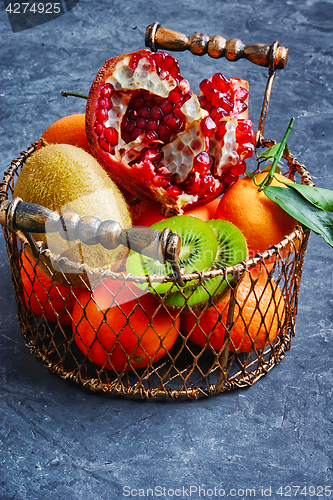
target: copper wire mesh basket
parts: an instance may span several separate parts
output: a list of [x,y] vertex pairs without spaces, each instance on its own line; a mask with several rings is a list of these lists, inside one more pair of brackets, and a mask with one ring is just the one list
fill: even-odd
[[[13,197],[15,182],[21,169],[36,147],[35,143],[14,160],[4,175],[0,190],[0,216],[7,248],[18,312],[18,317],[26,347],[50,369],[64,379],[68,379],[95,391],[146,398],[163,397],[171,398],[208,396],[236,388],[249,387],[274,367],[290,348],[294,334],[300,283],[309,232],[299,225],[277,245],[247,261],[231,267],[191,274],[181,273],[182,281],[197,280],[197,287],[206,288],[207,281],[219,275],[228,285],[222,297],[210,296],[202,311],[187,305],[173,310],[165,303],[165,296],[150,292],[142,296],[133,297],[134,283],[145,282],[147,277],[137,277],[121,272],[92,268],[84,264],[69,261],[55,254],[31,236],[26,222],[32,214],[25,214],[23,228],[18,222],[17,208],[23,203]],[[98,302],[91,283],[97,284],[111,300],[100,316],[97,325],[90,319],[89,306]],[[272,82],[277,66],[268,62],[270,76],[266,89],[258,136],[258,146],[269,146],[275,142],[263,139],[263,126],[268,105]],[[289,152],[284,155],[290,177],[298,177],[302,183],[312,184],[311,177],[305,168]],[[243,324],[243,349],[234,344],[232,333],[239,324]],[[203,340],[200,345],[193,341],[194,335],[183,332],[184,316],[191,325],[190,333],[196,332]],[[92,334],[90,345],[82,347],[82,321]],[[174,274],[164,277],[148,277],[152,281],[169,281],[177,285],[180,277]],[[254,341],[250,317],[260,326],[261,342]],[[209,310],[214,324],[208,333],[202,319]],[[167,325],[162,333],[155,323],[161,313]],[[248,282],[248,294],[240,300],[240,290],[244,282]],[[222,341],[216,348],[214,334],[223,331]],[[114,338],[111,348],[106,348],[105,334]],[[73,304],[82,311],[80,320],[73,313]],[[123,340],[126,335],[131,339],[131,348],[126,348]],[[131,294],[131,300],[127,302],[120,298],[122,294]],[[108,314],[115,309],[121,321]],[[115,281],[119,291],[113,292]],[[252,315],[247,311],[251,305]]]

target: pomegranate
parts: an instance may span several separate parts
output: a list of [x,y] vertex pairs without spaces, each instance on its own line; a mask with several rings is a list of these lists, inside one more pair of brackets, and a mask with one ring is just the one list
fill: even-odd
[[251,122],[241,117],[246,113],[248,92],[238,79],[227,80],[220,73],[201,83],[201,95],[196,95],[191,91],[189,82],[181,76],[177,60],[165,51],[152,52],[148,49],[108,59],[98,73],[89,92],[86,114],[86,131],[92,153],[100,162],[114,181],[137,197],[159,202],[163,207],[163,215],[180,213],[206,203],[218,196],[245,171],[245,159],[254,153],[254,135]]

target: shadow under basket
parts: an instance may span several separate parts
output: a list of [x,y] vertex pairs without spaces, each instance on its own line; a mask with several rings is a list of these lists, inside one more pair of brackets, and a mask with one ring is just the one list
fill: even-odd
[[[146,398],[171,398],[208,396],[237,388],[249,387],[274,367],[290,348],[294,334],[300,283],[309,231],[299,226],[279,244],[247,261],[230,268],[181,276],[186,280],[197,279],[198,287],[206,287],[207,281],[219,275],[227,287],[220,296],[209,297],[204,307],[199,311],[187,305],[177,309],[170,309],[164,296],[149,292],[140,296],[140,290],[134,283],[144,279],[121,272],[91,268],[74,263],[55,255],[28,233],[13,229],[9,223],[3,226],[18,311],[18,317],[25,343],[34,356],[38,358],[53,372],[94,391]],[[26,160],[36,148],[34,144],[12,162],[1,184],[0,203],[12,201],[15,181]],[[311,183],[311,178],[304,166],[288,153],[287,159],[290,176],[299,176],[302,183]],[[92,288],[91,283],[98,283],[109,302],[102,307]],[[105,350],[108,335],[112,339],[113,347]],[[247,287],[247,293],[239,292],[245,282]],[[165,328],[161,334],[159,315]],[[73,305],[82,314],[73,314]],[[89,346],[82,332],[90,337]],[[204,330],[212,324],[210,333]],[[176,282],[171,275],[167,280]],[[239,335],[235,341],[234,331]]]

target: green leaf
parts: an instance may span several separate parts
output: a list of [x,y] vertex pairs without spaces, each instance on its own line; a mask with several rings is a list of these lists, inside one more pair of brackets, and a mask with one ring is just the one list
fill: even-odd
[[267,197],[278,204],[282,208],[301,223],[323,238],[326,243],[333,247],[333,219],[323,210],[315,206],[297,191],[288,185],[288,187],[266,186],[263,190]]
[[281,143],[276,143],[276,144],[264,150],[258,157],[258,159],[263,158],[271,160],[274,160],[278,152],[279,148],[281,145]]
[[301,195],[318,208],[322,208],[321,209],[331,213],[333,212],[333,191],[326,189],[312,186],[297,184],[288,184],[289,187],[295,190],[301,194]]

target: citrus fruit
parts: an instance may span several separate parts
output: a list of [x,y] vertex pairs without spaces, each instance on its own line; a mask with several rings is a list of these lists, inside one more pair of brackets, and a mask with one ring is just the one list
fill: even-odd
[[73,332],[76,343],[82,352],[94,363],[107,369],[118,371],[142,368],[162,358],[172,347],[177,337],[180,320],[172,315],[152,294],[146,294],[138,298],[132,287],[131,283],[119,280],[106,279],[94,289],[93,294],[87,291],[80,294],[73,310]]
[[[20,173],[15,186],[14,195],[20,197],[23,201],[40,205],[62,214],[69,212],[75,212],[80,216],[94,216],[102,221],[109,220],[118,222],[123,228],[131,227],[131,218],[126,201],[116,185],[108,176],[105,171],[91,155],[79,148],[71,145],[61,144],[48,145],[33,153],[31,157],[27,160]],[[70,260],[81,263],[85,263],[93,267],[113,267],[128,254],[128,250],[121,245],[112,250],[108,250],[100,244],[92,245],[83,243],[78,240],[69,241],[58,233],[49,231],[46,223],[46,234],[38,234],[34,235],[37,240],[42,240],[54,254],[66,257]]]
[[30,255],[27,251],[23,251],[21,255],[20,270],[20,274],[25,305],[31,309],[36,316],[45,318],[47,321],[54,322],[58,321],[62,324],[67,325],[71,325],[71,318],[68,312],[72,310],[76,300],[76,296],[81,290],[75,288],[71,289],[70,286],[55,284],[47,274],[43,272],[42,267],[38,264],[36,259]]
[[[233,324],[230,335],[230,351],[248,352],[254,349],[261,350],[267,345],[274,342],[282,327],[285,315],[285,302],[279,286],[272,278],[268,279],[266,273],[261,273],[257,279],[253,279],[248,272],[237,286],[236,300],[233,317]],[[228,309],[230,298],[230,291],[228,290],[215,305],[201,312],[182,312],[181,331],[192,341],[201,346],[220,351],[228,337],[226,331],[228,315]]]
[[50,125],[41,136],[40,145],[43,139],[47,144],[69,144],[83,149],[90,154],[90,150],[85,129],[85,114],[72,114],[59,119]]
[[[241,230],[246,239],[250,258],[254,257],[255,254],[263,252],[272,246],[278,244],[284,237],[292,232],[297,222],[295,219],[286,212],[277,204],[269,199],[255,184],[253,180],[246,176],[238,180],[226,191],[221,200],[216,212],[216,217],[233,223]],[[262,172],[256,178],[257,183],[261,183],[268,174],[268,172]],[[285,182],[293,182],[280,174],[279,174],[274,175]],[[285,185],[274,179],[271,185],[283,187]]]

